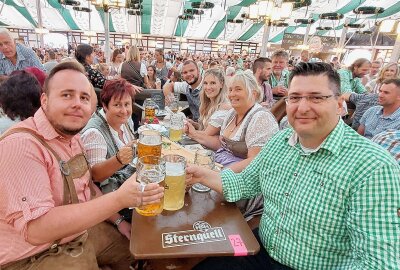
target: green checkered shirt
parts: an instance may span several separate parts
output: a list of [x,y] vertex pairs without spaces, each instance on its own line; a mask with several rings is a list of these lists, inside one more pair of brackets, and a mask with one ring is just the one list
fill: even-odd
[[272,88],[278,86],[278,83],[281,82],[283,83],[284,87],[288,88],[288,84],[290,72],[289,71],[285,69],[286,70],[282,70],[282,73],[279,80],[277,80],[277,79],[273,73],[271,75],[268,81]]
[[261,192],[264,196],[264,209],[260,225],[260,236],[264,246],[271,257],[283,264],[295,269],[317,270],[336,269],[386,269],[400,269],[400,219],[397,213],[400,203],[400,167],[386,151],[358,134],[341,120],[316,153],[309,154],[304,153],[298,142],[290,143],[294,133],[293,129],[289,128],[279,133],[272,138],[248,167],[238,175],[229,169],[222,171],[223,194],[228,201],[250,198]]
[[366,88],[365,87],[362,83],[360,78],[353,78],[353,76],[352,71],[351,71],[347,69],[341,69],[337,71],[339,74],[341,83],[340,86],[341,94],[346,93],[351,93],[353,92],[361,94],[366,92]]

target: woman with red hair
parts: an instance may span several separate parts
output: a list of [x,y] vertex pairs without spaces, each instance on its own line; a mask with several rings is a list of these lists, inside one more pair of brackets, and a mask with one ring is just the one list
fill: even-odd
[[[132,111],[132,104],[134,95],[134,91],[132,85],[124,79],[106,81],[100,96],[100,101],[103,107],[95,113],[82,131],[82,140],[87,154],[87,158],[92,168],[92,176],[94,181],[98,182],[103,193],[107,193],[115,190],[119,188],[125,180],[133,174],[135,169],[130,164],[133,157],[133,151],[130,145],[134,139],[133,123],[131,119]],[[130,221],[131,217],[131,212],[125,209],[120,212],[126,221]]]

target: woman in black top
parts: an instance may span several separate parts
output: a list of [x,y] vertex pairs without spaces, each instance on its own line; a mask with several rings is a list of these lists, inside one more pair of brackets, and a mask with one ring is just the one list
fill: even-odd
[[87,75],[89,79],[93,86],[93,87],[102,89],[106,80],[106,78],[97,70],[92,68],[90,64],[93,64],[94,58],[94,51],[92,47],[90,45],[86,44],[82,44],[78,45],[75,51],[75,57],[79,63],[81,63],[84,67],[87,73]]

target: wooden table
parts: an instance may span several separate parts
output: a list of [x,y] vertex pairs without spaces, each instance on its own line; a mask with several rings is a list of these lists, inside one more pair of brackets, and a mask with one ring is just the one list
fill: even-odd
[[130,244],[130,250],[135,259],[150,259],[183,258],[211,256],[237,256],[254,255],[259,251],[260,247],[251,230],[244,219],[242,215],[234,203],[224,202],[222,196],[213,191],[206,193],[201,193],[191,190],[185,195],[185,203],[183,208],[177,211],[168,211],[164,210],[160,215],[153,217],[145,217],[140,215],[133,211],[132,224],[132,232]]

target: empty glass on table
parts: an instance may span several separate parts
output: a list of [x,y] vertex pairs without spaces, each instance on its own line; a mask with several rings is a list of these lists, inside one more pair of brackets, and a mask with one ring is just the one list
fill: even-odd
[[[212,170],[214,169],[215,165],[215,153],[211,150],[204,149],[200,149],[195,152],[195,157],[194,164],[211,169]],[[197,183],[192,186],[193,191],[194,190],[200,192],[208,192],[212,189],[199,183]]]

